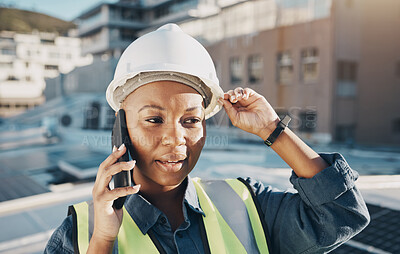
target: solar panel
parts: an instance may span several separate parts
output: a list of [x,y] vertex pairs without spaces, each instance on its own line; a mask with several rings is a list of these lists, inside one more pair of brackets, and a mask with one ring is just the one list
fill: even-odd
[[367,204],[371,217],[371,222],[364,230],[353,238],[349,244],[346,244],[331,252],[336,254],[353,253],[400,253],[400,211],[394,210],[388,208],[380,207],[375,205]]
[[7,175],[0,177],[0,202],[29,196],[49,192],[49,190],[29,177],[21,174],[19,175]]

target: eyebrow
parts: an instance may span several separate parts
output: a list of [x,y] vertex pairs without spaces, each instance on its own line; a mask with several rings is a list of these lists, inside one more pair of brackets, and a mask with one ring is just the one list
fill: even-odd
[[203,110],[203,107],[199,106],[194,106],[196,107],[191,107],[186,109],[185,111],[187,112],[188,111],[193,111],[197,109]]
[[[138,113],[147,108],[151,108],[160,110],[165,111],[166,109],[160,106],[156,105],[146,105],[142,107],[138,112]],[[185,111],[187,112],[189,111],[193,111],[197,109],[203,110],[203,107],[199,106],[194,106],[196,107],[191,107],[186,109]]]
[[138,112],[138,113],[147,108],[152,108],[160,110],[165,111],[165,108],[162,107],[157,105],[146,105],[142,107]]

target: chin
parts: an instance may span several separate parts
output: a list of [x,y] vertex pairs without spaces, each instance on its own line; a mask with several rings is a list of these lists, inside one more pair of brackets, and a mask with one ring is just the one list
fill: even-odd
[[183,175],[179,174],[180,175],[170,175],[162,177],[157,177],[157,179],[152,180],[158,184],[162,186],[176,186],[181,184],[187,176],[188,174]]

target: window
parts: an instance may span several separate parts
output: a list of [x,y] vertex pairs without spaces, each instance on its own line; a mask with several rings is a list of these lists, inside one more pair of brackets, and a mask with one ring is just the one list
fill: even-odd
[[308,49],[303,49],[301,52],[301,80],[306,83],[315,81],[318,79],[319,71],[319,64],[318,49],[316,48],[306,48]]
[[263,78],[263,60],[261,56],[259,55],[250,55],[248,59],[248,73],[249,83],[253,84],[255,83],[259,83]]
[[120,10],[121,14],[121,18],[124,20],[141,20],[142,18],[142,12],[139,11],[134,9],[127,8],[123,8],[121,9]]
[[13,62],[0,62],[0,68],[12,68],[13,66]]
[[101,112],[100,113],[101,108],[101,104],[99,102],[95,101],[91,103],[90,104],[86,109],[85,114],[85,120],[83,128],[86,129],[99,129],[100,118]]
[[338,62],[337,71],[337,95],[341,97],[353,97],[356,95],[356,91],[357,69],[357,64],[356,62],[346,61],[340,61]]
[[105,122],[104,129],[109,130],[111,130],[113,127],[115,119],[115,113],[113,109],[109,107],[108,107],[106,111]]
[[45,70],[58,70],[58,66],[56,65],[45,65]]
[[16,77],[12,75],[9,75],[7,78],[8,81],[17,81],[20,80]]
[[231,84],[237,84],[242,82],[243,78],[243,66],[242,59],[238,57],[232,57],[230,60],[229,66],[230,68],[230,78]]
[[393,133],[398,134],[400,134],[400,118],[396,118],[398,119],[394,119],[392,122],[392,129]]
[[2,48],[1,50],[1,54],[6,55],[15,56],[16,54],[16,49],[14,48]]
[[277,82],[280,84],[289,84],[292,82],[293,76],[293,62],[292,57],[290,51],[286,51],[284,52],[278,53],[277,58]]
[[45,39],[43,38],[40,40],[42,44],[54,44],[55,43],[54,39]]
[[169,14],[170,11],[169,10],[168,6],[164,5],[161,6],[155,9],[155,18],[160,18]]
[[355,126],[353,125],[340,125],[336,126],[336,140],[342,142],[354,143],[355,131]]
[[120,29],[120,38],[121,40],[130,41],[134,41],[137,37],[135,31],[134,31],[130,29],[126,29],[122,28],[124,29]]

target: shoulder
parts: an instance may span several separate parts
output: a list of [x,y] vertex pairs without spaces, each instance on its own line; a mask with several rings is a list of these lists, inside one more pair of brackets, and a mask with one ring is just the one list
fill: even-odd
[[56,253],[69,253],[67,254],[74,253],[74,251],[72,241],[72,226],[73,228],[72,216],[67,216],[69,217],[65,218],[61,225],[54,231],[48,242],[44,252],[45,254]]
[[283,191],[276,188],[274,188],[270,185],[266,185],[262,182],[258,180],[251,177],[247,177],[243,178],[239,177],[244,180],[245,184],[252,189],[254,193],[257,197],[261,195],[267,195],[273,192],[283,192]]

